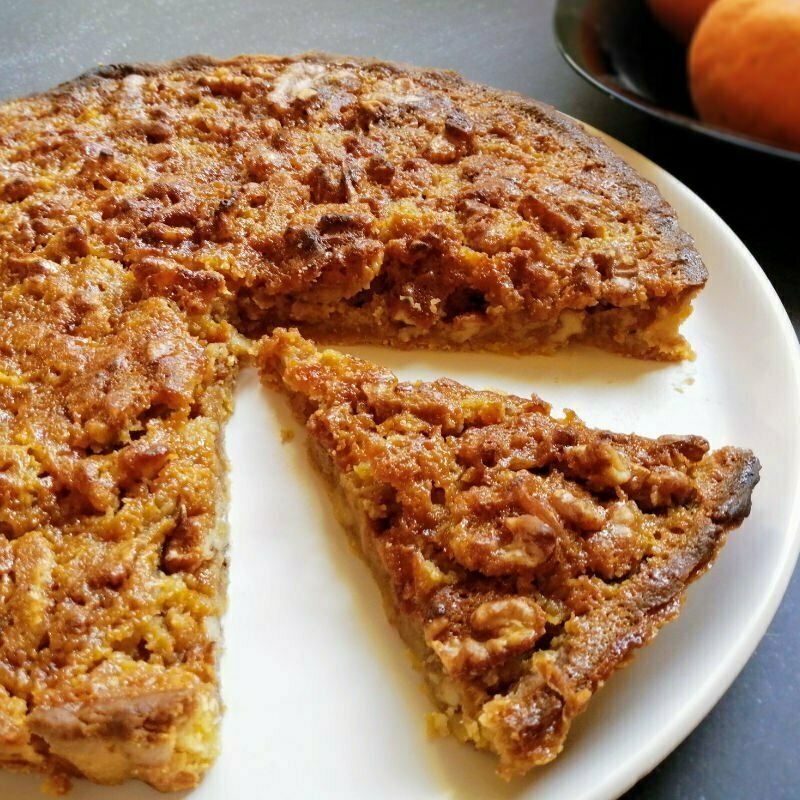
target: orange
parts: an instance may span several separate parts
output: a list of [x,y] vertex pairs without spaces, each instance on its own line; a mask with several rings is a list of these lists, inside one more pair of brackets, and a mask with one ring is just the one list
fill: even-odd
[[716,0],[697,28],[689,53],[689,75],[692,98],[701,119],[792,149],[800,150],[800,0]]
[[714,0],[646,0],[651,11],[660,24],[681,41],[688,43],[701,17]]

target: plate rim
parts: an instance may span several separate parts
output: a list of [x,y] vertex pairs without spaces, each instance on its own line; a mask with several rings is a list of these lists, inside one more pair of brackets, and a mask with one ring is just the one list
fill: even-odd
[[[774,575],[758,613],[749,620],[734,647],[727,649],[722,659],[721,680],[709,691],[702,692],[687,705],[671,717],[663,735],[646,746],[638,759],[623,764],[599,781],[594,790],[584,795],[583,800],[611,800],[619,797],[660,764],[685,740],[713,709],[740,674],[764,637],[781,604],[800,557],[800,467],[796,467],[793,500],[781,549],[780,571]],[[795,394],[800,398],[800,342],[779,295],[756,259],[740,238],[717,212],[695,192],[667,170],[625,143],[585,122],[575,120],[588,131],[603,140],[618,156],[630,164],[631,156],[640,163],[635,168],[638,173],[644,165],[647,174],[642,176],[657,184],[660,179],[667,178],[688,194],[715,226],[724,232],[754,275],[779,323],[779,329],[792,369],[789,377],[795,388]]]
[[555,42],[559,53],[576,74],[611,98],[619,100],[649,116],[683,129],[772,157],[800,163],[800,152],[780,147],[759,139],[708,123],[650,102],[640,95],[611,80],[592,71],[580,56],[579,51],[570,44],[574,37],[575,27],[582,28],[590,0],[556,0],[553,15],[553,29]]

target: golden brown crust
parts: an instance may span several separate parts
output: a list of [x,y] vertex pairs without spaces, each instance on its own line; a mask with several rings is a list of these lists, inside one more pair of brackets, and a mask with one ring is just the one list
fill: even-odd
[[309,60],[326,64],[350,63],[366,68],[372,66],[395,71],[401,75],[420,75],[457,87],[473,86],[503,105],[516,107],[542,121],[544,125],[560,129],[564,139],[577,144],[596,155],[599,160],[607,162],[613,178],[633,187],[649,217],[649,221],[658,231],[666,247],[675,253],[674,264],[686,286],[702,287],[707,279],[707,272],[694,246],[693,240],[678,224],[674,212],[653,183],[643,178],[624,161],[616,156],[600,139],[587,133],[581,125],[551,106],[518,93],[470,84],[456,72],[451,70],[421,68],[410,64],[311,51],[291,57],[243,55],[228,59],[220,59],[205,55],[197,54],[166,62],[104,65],[60,86],[57,90],[97,78],[123,78],[129,74],[156,75],[184,69],[226,66],[236,67],[257,60],[286,62]]
[[[561,129],[565,140],[578,144],[608,164],[614,178],[633,187],[650,218],[649,220],[663,238],[665,246],[676,254],[675,263],[686,286],[702,287],[707,279],[707,272],[690,236],[678,225],[674,212],[653,183],[643,178],[624,161],[620,159],[598,138],[587,133],[581,125],[551,106],[515,92],[500,90],[485,86],[477,86],[478,89],[502,105],[516,107],[542,121],[544,125]],[[130,74],[157,75],[183,69],[191,69],[248,64],[255,59],[270,62],[282,62],[310,60],[326,64],[346,63],[359,65],[365,68],[372,66],[395,71],[401,75],[417,75],[431,78],[444,84],[462,87],[476,85],[467,83],[457,72],[450,70],[421,68],[411,64],[310,51],[291,57],[243,55],[228,59],[220,59],[205,55],[197,54],[166,62],[104,65],[58,87],[60,89],[97,78],[121,79]]]
[[729,447],[708,453],[708,443],[696,436],[666,436],[656,439],[589,429],[571,413],[556,420],[542,401],[473,390],[449,380],[413,384],[399,382],[390,372],[350,356],[319,350],[295,331],[278,330],[262,341],[258,362],[265,382],[287,394],[307,429],[316,459],[333,481],[366,556],[386,594],[389,611],[418,658],[454,733],[500,755],[500,774],[508,778],[557,757],[573,718],[584,710],[592,694],[669,620],[678,614],[684,589],[710,565],[728,533],[747,515],[760,466],[751,452]]
[[[231,291],[242,325],[251,332],[291,322],[317,338],[383,341],[398,346],[548,351],[576,338],[647,358],[678,359],[691,355],[677,328],[707,276],[693,244],[656,188],[570,119],[535,101],[468,83],[453,73],[366,60],[309,54],[292,58],[243,56],[225,61],[196,56],[167,64],[107,66],[44,94],[10,103],[0,129],[18,154],[35,159],[50,173],[43,180],[14,167],[0,193],[15,205],[16,244],[29,248],[71,208],[80,224],[63,231],[61,246],[101,252],[148,276],[148,288],[183,300],[183,284],[194,283],[207,305]],[[85,163],[79,173],[61,171],[78,156]],[[70,125],[52,156],[53,136]]]

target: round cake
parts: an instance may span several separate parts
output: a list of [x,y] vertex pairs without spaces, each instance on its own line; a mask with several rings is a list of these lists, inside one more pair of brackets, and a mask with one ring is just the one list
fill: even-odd
[[226,470],[220,434],[232,407],[233,379],[261,334],[287,324],[318,340],[514,352],[553,349],[575,339],[635,356],[672,360],[692,354],[677,329],[707,276],[691,241],[655,188],[570,119],[539,103],[466,82],[450,72],[313,54],[291,58],[244,56],[225,61],[198,56],[167,64],[105,67],[47,92],[0,105],[0,765],[113,783],[136,776],[165,791],[194,786],[214,758],[220,709],[217,664],[226,572]]

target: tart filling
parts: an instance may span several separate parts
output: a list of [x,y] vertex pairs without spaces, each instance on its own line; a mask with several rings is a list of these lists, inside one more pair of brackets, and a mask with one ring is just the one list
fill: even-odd
[[554,759],[563,747],[572,719],[584,710],[594,692],[679,612],[686,587],[709,567],[728,533],[747,516],[760,465],[750,451],[727,447],[711,452],[707,442],[698,436],[665,436],[655,439],[591,429],[569,411],[563,419],[554,418],[544,401],[470,389],[447,379],[426,383],[404,383],[379,366],[333,351],[319,349],[295,331],[277,330],[260,344],[259,363],[265,383],[285,393],[306,427],[314,459],[332,483],[341,519],[351,531],[383,591],[388,614],[415,655],[444,721],[456,737],[497,753],[499,774],[507,779]]

